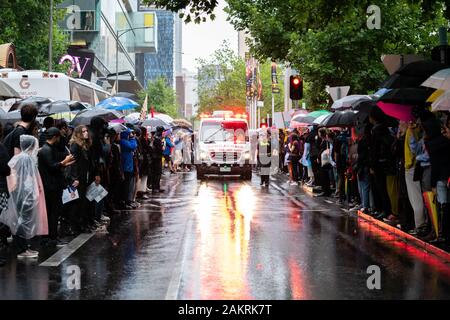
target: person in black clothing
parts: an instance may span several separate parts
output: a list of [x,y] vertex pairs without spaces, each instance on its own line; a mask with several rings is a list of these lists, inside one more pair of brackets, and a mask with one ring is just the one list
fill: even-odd
[[110,193],[114,209],[125,209],[125,205],[126,199],[125,194],[123,191],[123,187],[125,180],[124,173],[122,167],[122,161],[120,145],[120,136],[113,128],[109,133],[111,144],[111,160],[110,165],[108,169],[110,178]]
[[[91,154],[93,166],[92,171],[92,175],[90,179],[89,184],[95,181],[96,185],[101,184],[104,188],[107,174],[106,167],[107,166],[104,146],[105,144],[104,138],[106,133],[108,129],[108,124],[103,118],[99,117],[95,117],[91,119],[89,128],[90,130],[90,135],[92,142],[91,150]],[[104,199],[98,203],[91,202],[90,205],[94,206],[95,216],[94,214],[95,221],[93,222],[97,228],[101,226],[101,221],[104,204],[105,199]]]
[[153,138],[152,145],[152,159],[151,163],[152,193],[155,194],[165,191],[160,188],[160,183],[162,172],[162,166],[163,148],[162,135],[164,131],[164,127],[157,127],[156,133]]
[[299,171],[298,167],[300,166],[299,160],[300,162],[300,149],[299,138],[297,134],[293,133],[292,132],[290,144],[289,142],[288,147],[290,153],[289,158],[290,163],[292,172],[292,178],[291,185],[298,184],[299,180]]
[[[450,241],[450,191],[448,186],[450,175],[450,140],[442,134],[439,119],[432,118],[422,123],[425,131],[425,144],[430,157],[431,167],[431,184],[433,191],[437,196],[437,199],[440,206],[441,219],[440,224],[441,234],[437,241],[445,241],[448,245]],[[444,127],[444,134],[446,129]]]
[[35,123],[36,118],[38,114],[38,110],[34,104],[27,104],[22,107],[21,112],[21,120],[15,128],[5,137],[4,144],[8,151],[9,157],[11,158],[15,155],[21,152],[20,145],[20,136],[25,134],[29,135],[33,135],[33,131]]
[[258,161],[261,171],[260,169],[261,182],[261,186],[266,185],[264,186],[269,187],[270,181],[270,173],[272,162],[272,146],[270,130],[266,130],[268,131],[263,133],[259,136],[258,147],[257,151],[258,153]]
[[81,233],[86,231],[91,227],[89,224],[93,219],[93,212],[91,211],[86,198],[86,193],[88,185],[90,171],[92,167],[92,161],[90,152],[91,142],[88,128],[82,125],[77,127],[76,127],[70,143],[70,152],[73,156],[75,162],[69,167],[68,171],[69,183],[72,187],[77,189],[80,198],[68,203],[67,206],[68,218],[72,231],[76,233]]
[[373,108],[369,115],[369,121],[373,126],[371,136],[372,137],[370,147],[370,172],[373,176],[374,180],[375,188],[374,192],[375,208],[378,214],[374,213],[376,218],[382,220],[388,217],[392,214],[391,203],[387,189],[387,176],[391,174],[395,171],[395,160],[392,153],[392,146],[394,142],[394,137],[392,137],[386,124],[386,116],[380,108]]
[[46,117],[43,122],[43,127],[39,132],[39,147],[41,147],[45,144],[46,140],[46,134],[45,134],[48,129],[55,126],[55,120],[51,117]]
[[47,130],[47,140],[44,146],[39,150],[38,157],[38,167],[42,180],[45,193],[45,197],[47,210],[49,229],[49,241],[47,244],[52,246],[60,244],[64,244],[58,239],[58,221],[61,213],[62,203],[62,194],[64,189],[67,185],[63,172],[65,168],[71,165],[75,162],[73,155],[66,156],[64,160],[60,161],[58,160],[59,152],[56,146],[60,139],[60,131],[56,128],[51,128]]
[[144,127],[140,127],[141,133],[138,140],[138,145],[139,167],[139,182],[137,196],[138,199],[146,199],[147,187],[147,182],[150,170],[151,160],[151,153],[150,142],[149,144],[147,129]]
[[319,130],[319,139],[320,143],[317,161],[319,165],[320,184],[322,188],[322,192],[318,195],[321,196],[327,197],[331,196],[330,175],[330,171],[332,168],[330,154],[330,145],[327,139],[327,130],[323,128]]
[[[0,216],[5,209],[6,211],[7,205],[8,193],[7,182],[6,177],[10,175],[10,167],[8,166],[9,158],[8,152],[4,145],[0,142]],[[7,240],[10,234],[8,227],[0,223],[0,267],[6,264],[6,258],[3,254],[3,250],[8,245]],[[0,127],[0,141],[1,139],[1,134],[2,130]]]
[[363,128],[363,133],[358,142],[357,151],[358,157],[357,157],[355,170],[357,176],[359,192],[361,200],[361,207],[363,212],[367,214],[371,208],[370,203],[370,179],[369,168],[370,146],[372,125],[368,124]]

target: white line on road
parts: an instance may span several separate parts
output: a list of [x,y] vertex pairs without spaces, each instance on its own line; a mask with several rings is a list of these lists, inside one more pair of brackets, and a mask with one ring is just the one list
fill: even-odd
[[38,266],[45,267],[57,267],[74,253],[90,239],[95,233],[91,233],[89,234],[82,234],[77,237],[64,247],[62,248],[52,256],[48,259]]

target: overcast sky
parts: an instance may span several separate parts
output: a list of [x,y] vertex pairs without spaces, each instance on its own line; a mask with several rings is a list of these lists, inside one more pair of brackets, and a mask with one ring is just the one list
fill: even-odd
[[223,40],[228,40],[232,48],[237,54],[238,42],[238,35],[231,24],[226,21],[227,14],[222,10],[226,5],[225,0],[219,0],[219,6],[215,11],[216,18],[213,22],[208,18],[207,22],[199,24],[190,23],[188,24],[183,24],[183,67],[194,72],[197,66],[196,58],[208,58],[215,50],[219,48]]

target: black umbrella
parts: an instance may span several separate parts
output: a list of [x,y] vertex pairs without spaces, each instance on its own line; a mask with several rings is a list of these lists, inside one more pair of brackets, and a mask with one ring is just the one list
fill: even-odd
[[14,111],[10,112],[6,112],[2,109],[0,109],[0,122],[4,125],[7,123],[13,123],[17,122],[21,120],[21,114],[19,110]]
[[356,118],[357,111],[351,110],[347,110],[343,111],[337,111],[330,116],[322,125],[326,127],[346,127],[353,126]]
[[11,108],[8,110],[11,111],[20,110],[24,105],[29,104],[35,104],[39,111],[44,105],[50,104],[52,102],[50,99],[42,97],[30,97],[25,99],[24,99],[13,104]]
[[73,126],[84,125],[89,125],[91,121],[92,118],[96,117],[100,117],[104,119],[104,120],[108,122],[113,120],[122,119],[124,116],[121,112],[116,110],[98,109],[93,109],[89,110],[84,110],[78,113],[73,120],[69,123]]
[[157,118],[150,118],[143,121],[142,126],[146,127],[150,127],[155,128],[159,126],[163,127],[166,130],[171,128],[171,126],[161,119]]
[[[355,126],[360,127],[368,122],[369,115],[371,111],[375,108],[379,108],[376,101],[362,101],[353,106],[353,110],[358,111],[358,112],[355,116]],[[387,115],[386,116],[386,122],[389,127],[397,127],[399,123],[400,122],[396,119]]]
[[416,105],[420,106],[425,104],[427,100],[430,96],[435,90],[430,88],[401,88],[399,89],[394,89],[388,92],[378,99],[380,101],[390,103],[400,104],[407,105]]
[[49,115],[57,113],[72,112],[81,111],[87,109],[87,107],[83,104],[77,101],[56,101],[46,105],[43,105],[39,111],[40,114],[44,114]]
[[380,86],[382,88],[394,89],[403,88],[411,88],[420,87],[422,83],[435,73],[443,69],[448,68],[448,66],[435,61],[416,61],[408,64],[402,67],[383,82]]

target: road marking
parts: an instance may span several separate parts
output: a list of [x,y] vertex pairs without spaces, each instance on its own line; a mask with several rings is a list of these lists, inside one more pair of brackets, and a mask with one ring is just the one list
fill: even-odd
[[64,247],[62,248],[52,256],[48,259],[38,266],[45,267],[57,267],[74,253],[82,246],[91,238],[93,237],[95,233],[88,234],[82,234],[77,237]]

